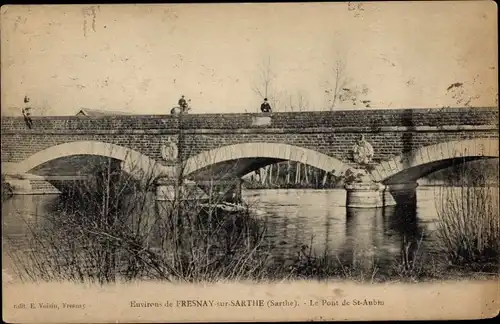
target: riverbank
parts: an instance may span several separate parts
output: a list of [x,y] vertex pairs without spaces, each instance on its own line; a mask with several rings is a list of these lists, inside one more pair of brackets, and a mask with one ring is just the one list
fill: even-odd
[[[245,177],[243,186],[248,189],[336,189],[343,188],[344,184],[341,178],[335,177],[328,172],[295,162],[281,162],[261,169]],[[418,180],[419,184],[425,186],[451,186],[467,184],[473,186],[479,181],[483,183],[490,183],[497,186],[499,182],[499,166],[498,159],[489,159],[487,160],[480,160],[463,163],[458,162],[447,169],[439,170],[426,176]]]
[[281,183],[263,184],[259,182],[253,181],[244,181],[242,185],[243,189],[254,190],[258,190],[281,189],[342,189],[344,186],[343,182],[328,184],[324,186],[320,184],[308,183]]
[[[216,273],[224,273],[225,269],[213,269],[214,272],[207,276],[201,277],[185,277],[172,274],[162,279],[154,277],[128,278],[117,273],[116,277],[113,282],[119,283],[155,281],[161,283],[186,284],[207,284],[211,285],[226,282],[278,283],[285,281],[292,282],[312,281],[317,282],[350,282],[358,284],[369,285],[401,283],[410,284],[425,284],[437,282],[455,281],[477,281],[500,280],[500,266],[495,262],[470,264],[460,266],[451,264],[442,258],[434,258],[429,254],[422,254],[412,259],[404,256],[389,263],[379,263],[372,259],[361,259],[355,260],[350,263],[343,262],[338,255],[316,256],[310,256],[298,254],[296,258],[271,262],[262,255],[266,253],[259,253],[246,260],[239,272],[239,275],[229,276],[217,276]],[[4,261],[3,278],[5,282],[16,283],[48,283],[56,281],[78,282],[82,280],[68,280],[66,276],[62,276],[58,279],[44,279],[35,275],[35,279],[31,279],[25,274],[17,273],[14,269],[19,266],[24,267],[18,260],[12,260],[11,255],[4,253],[3,257]],[[82,281],[92,284],[98,284],[97,279],[84,275]],[[156,255],[152,248],[150,256]],[[34,269],[30,269],[31,275],[35,274]],[[212,258],[211,262],[216,262],[216,258]],[[55,259],[47,260],[53,262]],[[237,255],[236,259],[241,260]],[[58,265],[63,267],[63,263]]]
[[[103,283],[119,281],[122,276],[132,281],[139,279],[197,283],[214,283],[230,280],[253,280],[263,282],[273,282],[285,280],[344,280],[362,283],[419,282],[480,278],[498,276],[498,265],[483,258],[467,259],[463,266],[452,266],[449,256],[464,251],[453,236],[447,235],[448,249],[441,247],[436,232],[435,197],[441,191],[423,190],[419,196],[419,208],[397,207],[373,210],[347,210],[343,205],[345,190],[270,190],[266,192],[247,192],[245,199],[251,207],[263,211],[258,216],[249,211],[226,214],[215,208],[206,208],[201,201],[191,202],[187,209],[172,213],[170,208],[161,209],[164,204],[154,204],[154,194],[147,199],[139,191],[136,196],[124,196],[119,200],[123,210],[110,209],[103,217],[101,204],[93,196],[82,202],[76,199],[59,196],[44,204],[43,197],[15,197],[3,206],[4,221],[5,251],[14,252],[3,256],[11,257],[25,279],[36,278],[40,280],[99,280]],[[464,243],[473,248],[476,227],[465,233],[473,239]],[[482,227],[483,247],[487,233],[497,231],[494,227],[489,231],[486,223]],[[488,214],[476,206],[474,210],[478,216]],[[489,206],[486,196],[477,196]],[[464,192],[451,188],[450,194]],[[485,250],[484,256],[495,256]],[[23,259],[27,254],[30,259],[28,263]],[[457,238],[463,239],[462,233],[457,233]],[[450,219],[458,219],[450,213]],[[206,209],[202,215],[197,211]],[[117,216],[121,222],[113,221]]]
[[4,175],[1,175],[1,197],[2,201],[11,197],[12,195],[12,189],[10,185],[5,181],[5,179]]
[[[4,274],[9,281],[16,282],[48,282],[66,280],[77,282],[82,281],[95,283],[102,279],[103,269],[95,266],[93,258],[98,254],[103,252],[117,261],[123,260],[108,270],[111,282],[150,281],[169,282],[179,284],[213,284],[230,281],[236,282],[245,281],[275,283],[286,281],[298,281],[311,280],[325,282],[334,281],[351,282],[359,284],[402,283],[428,283],[448,281],[500,280],[500,265],[494,262],[470,262],[457,266],[447,259],[445,251],[428,250],[421,246],[422,242],[417,240],[409,241],[403,245],[398,253],[389,258],[373,253],[376,247],[372,246],[367,250],[353,249],[337,254],[333,251],[319,254],[313,251],[311,246],[304,245],[296,249],[296,253],[283,257],[275,253],[280,247],[273,244],[269,245],[258,232],[263,233],[253,219],[231,213],[224,214],[219,211],[211,217],[217,230],[212,230],[212,237],[207,239],[202,232],[188,233],[187,241],[202,247],[194,251],[188,243],[179,250],[174,248],[166,250],[145,245],[135,246],[135,242],[125,242],[121,244],[131,245],[124,250],[133,249],[132,254],[123,255],[123,251],[115,251],[111,254],[107,248],[99,247],[100,244],[113,244],[113,240],[101,243],[102,235],[82,241],[68,235],[67,230],[47,233],[59,236],[58,240],[54,241],[53,237],[35,236],[37,246],[30,246],[30,256],[26,260],[24,251],[14,251],[8,244],[3,252]],[[183,268],[181,256],[190,258],[190,253],[194,253],[188,270]],[[139,268],[146,267],[141,271],[130,273],[130,266]],[[139,250],[142,257],[130,263],[130,256],[135,258]],[[74,247],[85,242],[88,247],[82,250]],[[147,264],[135,263],[147,256]],[[229,225],[242,229],[234,232]],[[10,243],[8,234],[5,242]],[[73,259],[71,265],[65,262]],[[207,255],[202,251],[212,251]],[[109,283],[105,279],[101,284]],[[310,244],[316,243],[311,239]],[[234,250],[227,248],[233,246]]]
[[[298,271],[294,266],[289,266],[272,276],[259,278],[218,278],[214,280],[187,281],[173,276],[167,279],[143,278],[128,279],[119,275],[113,283],[126,285],[134,282],[138,284],[153,282],[160,284],[191,285],[215,285],[228,282],[237,283],[269,284],[303,282],[335,282],[350,283],[358,285],[374,285],[399,283],[404,284],[426,284],[451,282],[490,281],[500,281],[499,265],[492,263],[488,265],[459,267],[441,261],[427,265],[418,271],[405,271],[400,268],[401,264],[394,264],[394,269],[390,275],[380,273],[380,265],[374,265],[370,268],[365,268],[359,265],[335,265],[328,271],[330,275],[322,277],[314,276]],[[4,266],[2,273],[2,279],[4,283],[13,284],[49,284],[54,282],[73,284],[78,281],[64,279],[54,280],[20,280],[19,276],[13,271],[9,264],[13,261],[8,261]],[[100,284],[90,278],[84,278],[83,283],[104,287],[111,283]],[[325,270],[311,267],[310,272],[325,272]],[[270,267],[269,271],[277,271]],[[318,262],[325,259],[317,259]]]

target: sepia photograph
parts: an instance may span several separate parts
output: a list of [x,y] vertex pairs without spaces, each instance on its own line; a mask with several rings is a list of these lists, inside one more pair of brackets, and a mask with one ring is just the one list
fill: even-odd
[[360,2],[308,3],[9,5],[1,6],[1,153],[3,320],[9,323],[382,320],[401,319],[469,319],[496,317],[500,309],[500,263],[498,62],[497,5],[491,1],[420,1]]

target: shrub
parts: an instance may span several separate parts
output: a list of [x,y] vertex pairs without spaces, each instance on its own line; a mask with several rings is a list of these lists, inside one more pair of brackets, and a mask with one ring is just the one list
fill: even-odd
[[[460,179],[468,179],[467,183],[463,180],[459,181],[459,186],[439,188],[436,197],[436,204],[438,215],[437,235],[452,264],[467,265],[492,262],[497,263],[500,249],[500,220],[498,207],[499,195],[498,187],[487,187],[486,177],[478,175],[471,184],[470,176]],[[465,167],[463,172],[468,172]]]

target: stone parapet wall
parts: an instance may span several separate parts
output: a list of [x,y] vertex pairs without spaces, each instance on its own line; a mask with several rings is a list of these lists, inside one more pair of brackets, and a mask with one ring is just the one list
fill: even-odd
[[[189,114],[181,117],[170,115],[123,115],[94,117],[78,116],[33,117],[34,131],[39,130],[54,131],[111,130],[118,131],[122,130],[185,129],[222,129],[271,128],[286,129],[360,127],[376,130],[382,127],[406,127],[429,126],[464,125],[498,125],[498,109],[495,107],[487,108],[453,108],[431,109],[371,109],[336,111],[304,112],[290,112],[266,114]],[[1,132],[18,131],[27,131],[26,126],[22,117],[1,117]]]

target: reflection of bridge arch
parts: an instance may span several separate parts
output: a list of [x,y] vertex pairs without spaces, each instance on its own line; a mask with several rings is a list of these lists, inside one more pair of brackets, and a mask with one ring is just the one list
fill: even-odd
[[244,143],[226,146],[203,152],[188,159],[185,166],[184,174],[188,175],[201,174],[203,170],[214,169],[219,169],[220,174],[240,177],[267,165],[288,160],[303,163],[332,173],[338,177],[350,167],[340,160],[319,152],[301,147],[280,143],[271,143],[259,142],[257,143]]
[[95,141],[76,141],[50,147],[34,154],[17,164],[11,174],[23,175],[28,173],[33,169],[45,163],[57,159],[77,155],[88,155],[108,157],[117,160],[122,161],[121,166],[123,171],[131,174],[135,179],[140,180],[144,179],[148,177],[160,175],[164,171],[162,166],[152,159],[137,151],[114,144]]
[[498,139],[480,138],[467,140],[446,142],[434,145],[426,146],[383,162],[376,166],[371,173],[375,181],[390,184],[414,182],[418,179],[438,170],[446,168],[452,165],[455,160],[468,161],[487,158],[499,158]]

